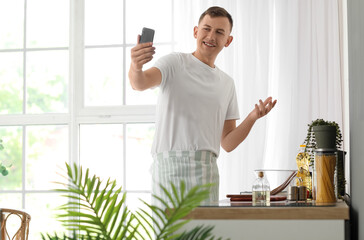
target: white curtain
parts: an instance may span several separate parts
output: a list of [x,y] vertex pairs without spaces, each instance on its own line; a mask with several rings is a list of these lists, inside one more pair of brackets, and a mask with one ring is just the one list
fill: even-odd
[[343,115],[340,62],[340,54],[338,0],[214,0],[209,1],[185,0],[175,0],[174,4],[176,16],[174,24],[175,40],[177,44],[174,50],[184,52],[193,52],[195,48],[195,40],[193,36],[193,27],[197,25],[200,14],[210,6],[221,6],[231,13],[234,21],[233,33],[234,39],[232,44],[220,53],[216,65],[234,78],[238,97],[241,118],[240,123],[253,108],[255,103],[270,96],[278,100],[276,107],[265,118],[258,120],[247,139],[236,149],[232,153],[227,153],[222,150],[218,161],[220,174],[220,199],[225,198],[225,194],[251,190],[251,185],[255,178],[254,169],[296,169],[295,157],[299,146],[304,141],[307,131],[307,124],[318,118],[323,118],[330,121],[335,121],[342,127]]

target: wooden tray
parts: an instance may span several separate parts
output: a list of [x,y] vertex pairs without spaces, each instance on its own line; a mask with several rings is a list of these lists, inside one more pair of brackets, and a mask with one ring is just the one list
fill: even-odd
[[[229,200],[231,201],[252,201],[252,195],[250,194],[227,194],[226,197],[231,199]],[[287,199],[287,197],[285,196],[270,196],[270,201],[283,201]]]

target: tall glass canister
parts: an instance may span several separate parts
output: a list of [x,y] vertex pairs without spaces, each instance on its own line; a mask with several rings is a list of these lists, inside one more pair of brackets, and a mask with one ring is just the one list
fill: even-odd
[[336,162],[337,160],[336,149],[315,149],[315,158],[313,179],[313,183],[314,187],[313,192],[313,199],[317,203],[336,203],[337,197],[335,189],[336,185]]

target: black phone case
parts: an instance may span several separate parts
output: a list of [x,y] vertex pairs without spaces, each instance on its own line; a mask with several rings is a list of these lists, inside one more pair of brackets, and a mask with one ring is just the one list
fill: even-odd
[[153,42],[154,36],[154,32],[156,32],[152,29],[143,27],[145,28],[142,29],[142,34],[140,39],[140,43]]

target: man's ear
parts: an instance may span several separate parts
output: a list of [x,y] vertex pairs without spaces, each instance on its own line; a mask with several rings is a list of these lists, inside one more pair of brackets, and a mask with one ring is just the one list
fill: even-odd
[[225,45],[223,46],[228,47],[230,45],[233,40],[233,36],[230,35],[228,38],[228,39]]
[[194,38],[197,39],[197,36],[198,28],[196,25],[194,28]]

